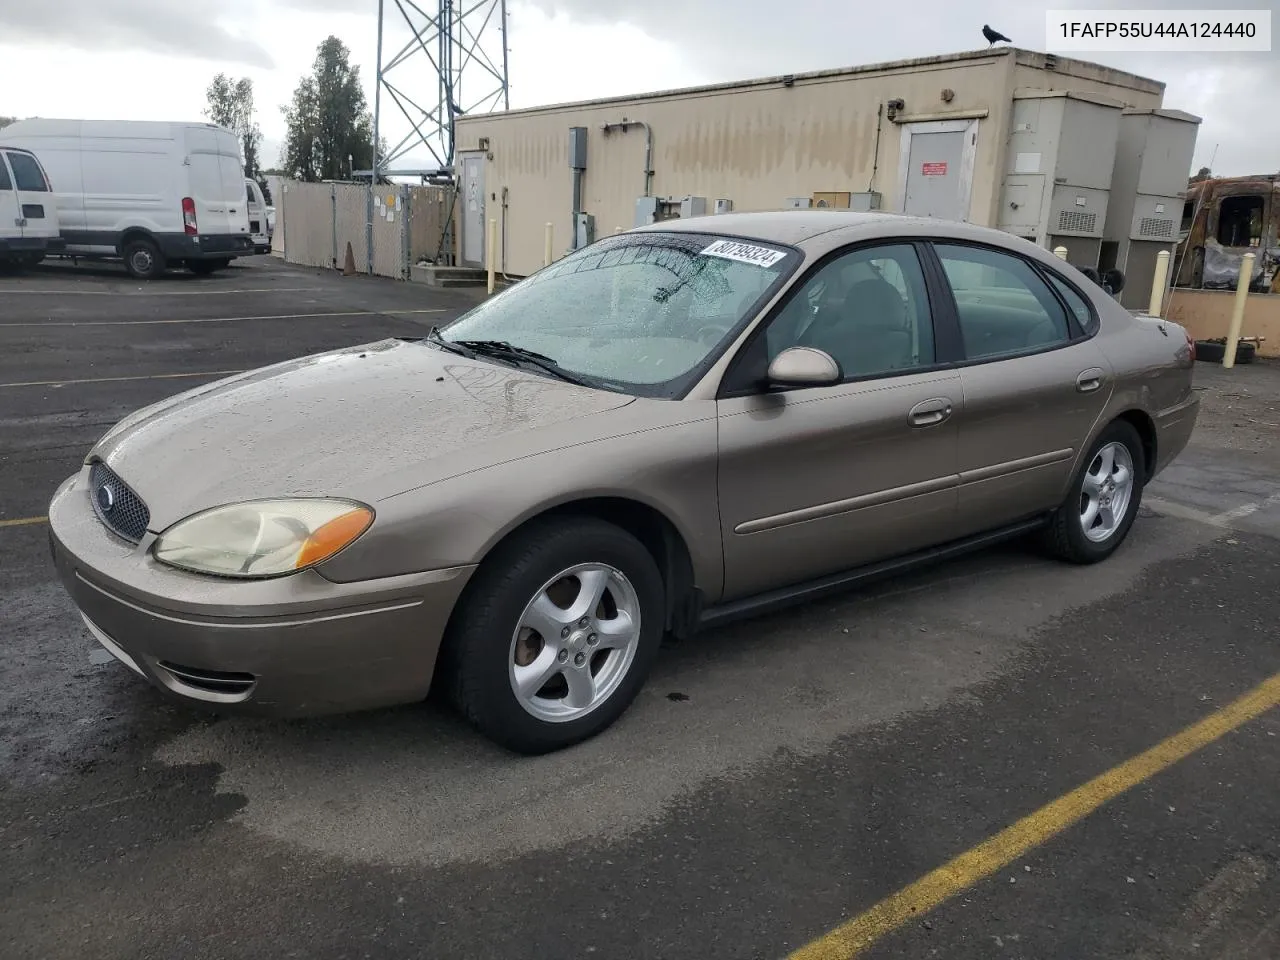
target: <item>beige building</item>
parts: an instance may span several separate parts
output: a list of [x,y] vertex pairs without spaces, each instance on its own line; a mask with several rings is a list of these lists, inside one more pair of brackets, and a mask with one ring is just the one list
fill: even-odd
[[[578,210],[590,216],[596,237],[679,213],[682,197],[705,198],[707,215],[723,200],[739,211],[803,205],[858,206],[939,216],[1001,227],[1044,243],[1054,240],[1047,225],[1055,187],[1074,179],[1042,164],[1046,150],[1076,148],[1082,189],[1106,192],[1109,183],[1084,182],[1110,173],[1111,163],[1086,163],[1087,157],[1113,157],[1121,108],[1161,108],[1165,84],[1087,62],[1008,47],[461,118],[456,128],[461,264],[484,265],[486,220],[498,221],[497,270],[516,276],[528,275],[543,264],[545,224],[554,224],[554,257],[574,248]],[[1033,150],[1018,146],[1015,132],[1035,133],[1034,117],[1054,115],[1052,110],[1017,108],[1019,101],[1050,102],[1057,98],[1056,132]],[[1089,116],[1063,120],[1064,102],[1116,116],[1094,132]],[[1092,252],[1100,238],[1105,209],[1095,215],[1086,234]],[[702,212],[696,199],[685,206],[684,216]],[[571,148],[571,127],[586,147]],[[1019,223],[1030,208],[1039,222]],[[571,151],[582,168],[571,169]]]

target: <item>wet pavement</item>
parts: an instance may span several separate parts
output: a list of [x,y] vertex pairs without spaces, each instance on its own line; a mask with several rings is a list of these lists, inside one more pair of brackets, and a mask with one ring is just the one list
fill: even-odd
[[[0,281],[0,521],[32,520],[0,527],[0,958],[105,958],[779,958],[1081,783],[1195,722],[1280,671],[1274,598],[1280,585],[1280,369],[1271,364],[1196,369],[1207,411],[1191,447],[1152,487],[1129,542],[1106,564],[1065,568],[1012,545],[799,609],[736,624],[669,648],[631,711],[601,738],[546,758],[518,758],[490,745],[438,703],[318,720],[286,722],[219,718],[166,703],[90,640],[53,575],[41,516],[51,493],[103,431],[133,409],[231,370],[391,335],[414,335],[474,303],[475,295],[298,269],[260,257],[208,280],[178,276],[141,286],[110,270],[52,270]],[[1271,711],[1148,780],[1003,869],[881,940],[867,957],[1272,958],[1280,954],[1280,711]]]

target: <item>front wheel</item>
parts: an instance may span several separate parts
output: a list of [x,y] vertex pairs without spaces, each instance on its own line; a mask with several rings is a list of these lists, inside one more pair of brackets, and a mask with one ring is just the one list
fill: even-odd
[[1143,446],[1137,430],[1127,421],[1117,420],[1109,425],[1095,441],[1063,504],[1055,511],[1045,532],[1046,544],[1053,555],[1069,562],[1083,564],[1094,563],[1109,557],[1126,538],[1136,517],[1143,491],[1146,468]]
[[535,524],[488,559],[475,576],[445,643],[454,702],[481,732],[509,749],[528,754],[546,753],[586,739],[606,729],[625,711],[642,686],[660,646],[664,622],[664,583],[654,559],[634,536],[613,524],[586,517]]

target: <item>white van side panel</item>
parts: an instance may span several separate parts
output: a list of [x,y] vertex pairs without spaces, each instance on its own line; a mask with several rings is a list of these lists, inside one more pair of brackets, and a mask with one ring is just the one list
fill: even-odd
[[118,233],[135,226],[157,233],[181,233],[183,229],[181,207],[181,158],[178,144],[162,124],[140,136],[121,137],[116,123],[85,121],[81,143],[84,216],[84,230],[94,234]]
[[[252,253],[238,140],[232,132],[209,124],[134,121],[40,120],[19,121],[5,129],[6,139],[37,154],[53,181],[68,254],[113,255],[120,253],[130,236],[149,235],[169,261],[229,258]],[[191,196],[197,211],[197,235],[187,235],[183,222],[183,199]]]

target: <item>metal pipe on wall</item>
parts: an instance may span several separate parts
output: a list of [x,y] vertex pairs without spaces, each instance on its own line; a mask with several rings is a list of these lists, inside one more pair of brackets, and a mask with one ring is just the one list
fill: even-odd
[[649,196],[651,192],[652,174],[653,176],[652,163],[653,137],[651,126],[647,122],[624,119],[620,121],[611,123],[605,123],[600,127],[606,135],[613,129],[620,128],[625,132],[630,126],[638,126],[643,127],[646,133],[646,140],[644,170],[644,187],[643,196]]

